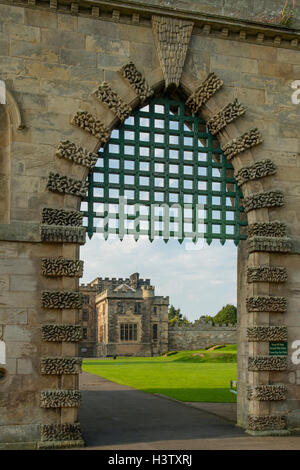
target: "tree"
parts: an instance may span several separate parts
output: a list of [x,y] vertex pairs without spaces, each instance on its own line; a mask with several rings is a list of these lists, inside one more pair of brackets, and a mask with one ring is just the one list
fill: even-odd
[[189,323],[186,317],[181,314],[180,312],[180,308],[176,309],[175,308],[172,304],[169,308],[168,313],[168,319],[169,325],[174,325],[175,323],[182,324],[187,324]]
[[224,307],[215,315],[214,320],[213,318],[215,324],[217,323],[236,324],[237,322],[237,310],[235,306],[231,304],[227,304],[226,306],[222,306]]

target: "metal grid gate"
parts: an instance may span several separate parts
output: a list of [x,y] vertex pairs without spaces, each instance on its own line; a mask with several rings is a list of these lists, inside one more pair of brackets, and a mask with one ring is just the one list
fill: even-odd
[[155,98],[146,106],[134,112],[119,129],[114,130],[108,143],[99,152],[99,158],[95,167],[88,177],[89,185],[88,194],[81,206],[84,216],[84,225],[90,238],[95,232],[103,233],[105,239],[113,232],[122,240],[125,234],[132,234],[137,241],[140,235],[147,235],[151,241],[160,236],[167,242],[171,236],[182,242],[186,238],[195,242],[204,237],[209,245],[213,239],[219,239],[223,245],[228,238],[238,244],[240,239],[245,239],[246,235],[240,233],[240,227],[248,224],[240,214],[244,211],[241,205],[242,195],[234,178],[232,165],[228,162],[218,143],[207,130],[205,123],[199,116],[187,115],[183,102],[162,98]]

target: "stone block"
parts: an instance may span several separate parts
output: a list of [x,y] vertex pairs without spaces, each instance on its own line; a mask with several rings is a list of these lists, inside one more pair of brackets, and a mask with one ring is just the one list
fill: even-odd
[[53,79],[62,80],[69,80],[70,74],[68,67],[61,64],[55,64],[43,63],[35,61],[25,60],[24,65],[25,63],[25,71],[26,75],[39,78]]
[[95,21],[94,18],[90,18],[78,17],[78,32],[83,33],[87,35],[94,35],[97,37],[105,36],[110,38],[119,39],[119,34],[118,25],[113,23],[99,20]]
[[32,361],[31,359],[23,358],[19,358],[21,359],[17,359],[17,373],[20,374],[25,374],[23,375],[32,374],[34,371]]
[[51,29],[57,29],[57,16],[56,14],[52,12],[34,9],[30,8],[31,9],[25,9],[24,13],[25,15],[25,24],[35,26]]
[[55,47],[47,47],[40,44],[35,44],[21,41],[11,40],[11,55],[14,57],[30,58],[44,62],[55,63],[59,62],[59,49]]
[[48,30],[42,30],[42,38],[41,42],[47,45],[54,46],[59,48],[63,48],[72,49],[76,46],[76,50],[85,48],[85,36],[77,32],[62,31]]
[[130,46],[129,41],[122,41],[106,37],[101,35],[102,36],[86,36],[86,50],[100,53],[105,54],[120,56],[124,56],[129,57],[130,50]]
[[32,328],[24,325],[6,325],[5,330],[4,339],[5,341],[24,342],[29,342],[32,340],[34,331]]
[[19,7],[1,4],[0,7],[0,18],[5,18],[6,22],[11,23],[23,24],[24,22],[24,17],[25,13],[24,8]]
[[16,40],[37,43],[40,41],[40,28],[31,26],[12,23],[5,23],[3,29],[4,32],[8,35],[10,39],[14,39]]
[[78,18],[77,17],[64,14],[59,14],[57,15],[58,21],[58,30],[61,31],[77,31],[78,22]]
[[259,72],[258,67],[258,62],[256,59],[252,59],[241,57],[229,57],[225,55],[211,55],[211,70],[232,70],[232,68],[236,69],[243,73],[256,74]]
[[92,68],[97,66],[97,55],[95,52],[76,50],[78,49],[66,49],[62,48],[60,51],[60,63],[70,65],[75,65],[83,67]]

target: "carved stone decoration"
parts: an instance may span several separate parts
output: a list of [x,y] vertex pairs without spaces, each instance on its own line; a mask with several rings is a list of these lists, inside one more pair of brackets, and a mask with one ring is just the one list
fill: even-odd
[[73,143],[68,140],[64,140],[59,143],[56,153],[56,156],[60,158],[64,158],[72,161],[78,164],[92,169],[95,165],[99,156],[98,154],[90,152],[82,147],[78,146],[74,143]]
[[282,191],[266,191],[268,192],[256,193],[250,195],[250,196],[243,198],[243,203],[245,210],[247,213],[252,210],[263,208],[280,207],[284,205],[284,195]]
[[256,222],[252,224],[248,225],[248,237],[258,236],[263,237],[285,237],[287,228],[286,224],[281,222],[261,223]]
[[288,277],[287,273],[287,269],[283,267],[265,267],[258,266],[254,267],[247,267],[247,283],[258,282],[272,282],[277,283],[286,282]]
[[76,126],[93,135],[99,140],[101,147],[109,140],[111,132],[101,121],[96,119],[93,115],[86,111],[78,111],[72,119],[71,124]]
[[287,308],[287,300],[285,297],[265,296],[254,296],[252,297],[247,297],[246,304],[248,312],[286,312]]
[[42,258],[41,267],[42,275],[50,277],[64,277],[62,276],[71,277],[82,277],[83,273],[83,261],[70,259],[66,259],[62,257],[56,258]]
[[40,229],[41,233],[41,239],[43,242],[54,243],[76,243],[81,245],[85,244],[86,238],[86,231],[84,227],[60,226],[45,225],[41,225]]
[[286,428],[286,416],[268,415],[263,416],[253,415],[248,415],[248,430],[253,431],[279,430],[282,430]]
[[269,252],[286,253],[291,252],[292,248],[292,243],[290,239],[286,237],[282,238],[270,237],[260,237],[256,237],[248,238],[247,245],[248,243],[248,249],[249,253],[256,252]]
[[81,371],[81,359],[77,357],[42,357],[40,364],[40,373],[43,375],[61,375],[65,374],[68,375],[79,374]]
[[48,177],[47,188],[49,190],[55,192],[63,193],[81,197],[85,197],[86,193],[88,189],[88,182],[84,182],[65,175],[61,175],[57,173],[50,172]]
[[122,123],[127,117],[129,117],[132,112],[132,108],[126,103],[123,100],[115,91],[113,91],[109,83],[105,82],[98,86],[98,87],[93,94],[98,100],[106,104],[117,116]]
[[43,291],[41,295],[42,306],[43,308],[58,309],[81,309],[83,301],[83,297],[81,293],[74,291]]
[[57,209],[47,208],[43,208],[42,215],[42,223],[48,225],[69,226],[74,226],[81,227],[82,225],[83,216],[81,212],[77,211],[69,210]]
[[182,73],[188,47],[193,28],[193,22],[168,17],[152,16],[152,27],[159,60],[165,81],[165,89],[167,89],[171,86],[178,87]]
[[79,407],[81,402],[81,393],[77,390],[62,390],[42,390],[40,396],[40,406],[43,408],[62,408]]
[[83,328],[81,325],[65,324],[45,324],[41,326],[42,340],[48,342],[78,342],[82,339],[83,333]]
[[273,341],[271,342],[282,341],[287,341],[288,337],[287,327],[283,326],[256,326],[252,327],[247,327],[247,337],[249,342],[253,341],[254,342],[266,342]]
[[223,86],[223,80],[219,79],[212,71],[202,83],[190,96],[186,101],[186,105],[190,108],[193,113],[197,113],[202,106]]
[[245,113],[247,108],[243,105],[239,103],[238,99],[236,99],[231,103],[227,104],[223,109],[211,118],[209,120],[207,123],[207,127],[210,133],[214,135],[221,131],[226,125],[230,123]]
[[70,424],[72,423],[67,423],[65,424],[55,424],[41,425],[41,441],[75,441],[82,440],[82,437],[79,423]]
[[286,400],[287,396],[287,385],[256,385],[258,386],[248,387],[248,400],[265,401],[279,401]]
[[235,171],[235,177],[239,186],[241,186],[246,182],[258,179],[276,174],[277,168],[275,164],[270,160],[263,160],[259,161],[252,165],[241,169],[239,171]]
[[8,112],[11,117],[11,122],[16,129],[18,130],[22,130],[26,128],[26,127],[23,121],[19,106],[17,102],[11,93],[6,86],[5,90],[5,94],[6,100],[5,107],[7,108]]
[[154,94],[154,90],[148,85],[145,79],[142,75],[136,68],[133,62],[130,62],[121,68],[120,74],[130,83],[130,85],[139,97],[142,103],[148,99]]
[[221,147],[228,160],[231,160],[235,156],[246,150],[251,148],[254,146],[258,145],[263,142],[262,136],[260,132],[259,132],[257,128],[253,128],[246,132],[241,136],[232,140],[226,144]]
[[280,371],[287,370],[288,366],[288,361],[286,356],[266,356],[261,355],[257,356],[249,356],[248,361],[248,371]]

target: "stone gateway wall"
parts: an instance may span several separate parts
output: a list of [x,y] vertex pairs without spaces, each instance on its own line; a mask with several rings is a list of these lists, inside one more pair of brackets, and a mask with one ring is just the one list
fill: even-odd
[[237,344],[237,328],[234,326],[221,326],[198,325],[196,326],[181,326],[169,327],[168,334],[168,347],[169,351],[194,350],[203,349],[213,345],[232,344]]
[[[283,5],[281,0],[248,1],[185,1],[133,0],[128,4],[121,0],[113,4],[100,0],[11,2],[0,0],[0,79],[6,83],[6,103],[0,105],[0,296],[0,340],[6,344],[0,383],[0,447],[37,448],[83,445],[77,419],[78,401],[66,400],[64,391],[77,391],[79,370],[77,335],[56,334],[52,341],[42,333],[47,325],[59,332],[57,325],[78,325],[80,304],[78,278],[82,269],[79,259],[79,249],[86,237],[79,210],[87,176],[95,164],[95,154],[128,113],[140,106],[151,96],[163,93],[180,98],[192,112],[199,113],[207,121],[233,166],[244,196],[249,230],[248,241],[239,245],[238,270],[238,382],[238,423],[252,433],[286,433],[300,426],[299,403],[299,367],[293,359],[294,342],[300,339],[299,307],[300,223],[299,105],[292,103],[292,82],[300,78],[300,13],[298,4],[291,28],[265,22]],[[247,337],[248,328],[283,326],[287,328],[288,355],[279,371],[277,359],[268,362],[270,333],[253,341],[253,334]],[[288,388],[283,400],[273,393],[266,393],[267,400],[259,400],[256,392],[248,393],[249,387],[283,385]],[[43,406],[46,390],[52,390],[56,399]],[[252,366],[262,362],[268,364],[268,370]]]

